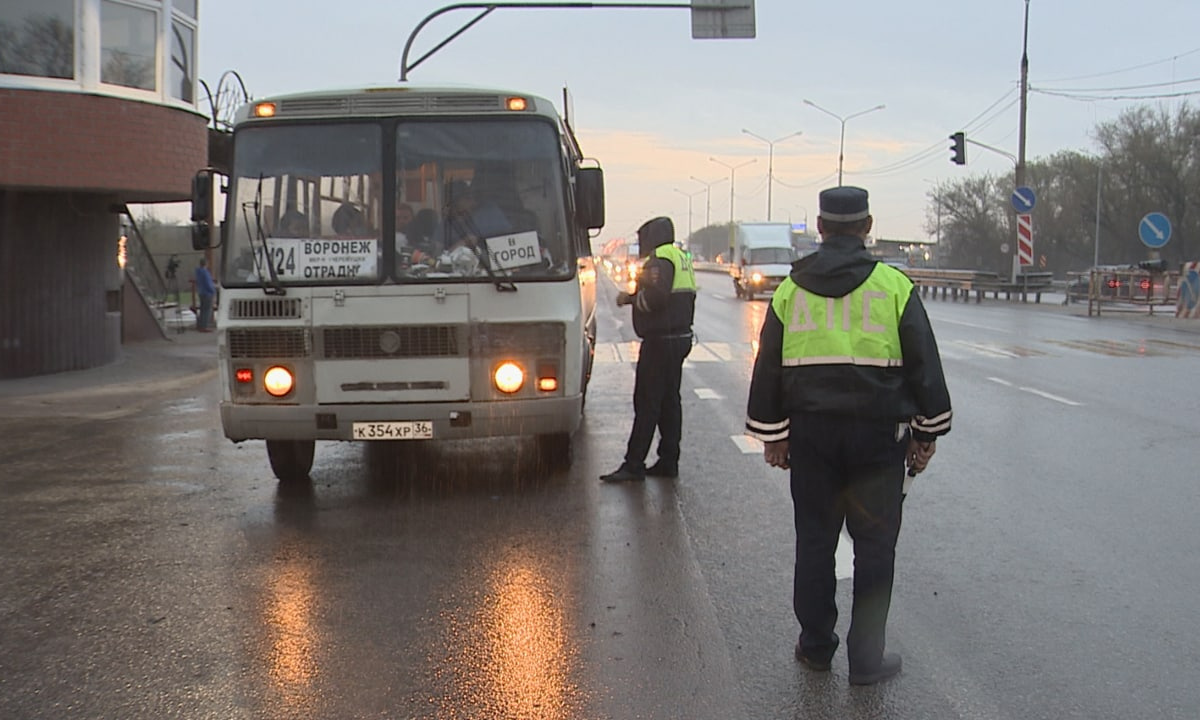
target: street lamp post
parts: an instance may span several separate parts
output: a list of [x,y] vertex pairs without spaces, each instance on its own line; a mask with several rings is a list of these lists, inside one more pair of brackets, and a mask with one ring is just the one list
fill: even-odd
[[730,170],[730,217],[729,221],[730,229],[730,257],[732,257],[734,242],[734,206],[735,198],[734,194],[736,170],[754,163],[757,159],[752,159],[736,165],[732,165],[724,162],[713,157],[709,157],[710,161],[714,162],[723,166]]
[[707,192],[707,189],[703,190],[698,190],[692,193],[686,192],[674,187],[674,191],[688,198],[688,224],[687,243],[690,249],[690,242],[692,234],[692,219],[693,215],[692,208],[692,198],[702,192]]
[[848,120],[874,111],[881,110],[885,108],[883,104],[864,110],[845,116],[838,115],[827,109],[820,106],[808,99],[803,99],[804,103],[839,120],[841,127],[839,146],[838,171],[838,185],[842,186],[844,153],[845,125]]
[[767,143],[769,149],[768,158],[767,218],[768,223],[772,220],[772,196],[773,174],[773,149],[775,144],[782,141],[803,134],[800,130],[781,137],[774,140],[770,140],[747,129],[743,128],[743,133]]
[[710,193],[712,185],[724,181],[726,178],[721,178],[711,181],[705,181],[693,176],[689,178],[705,186],[706,190],[706,227],[711,226],[711,197]]

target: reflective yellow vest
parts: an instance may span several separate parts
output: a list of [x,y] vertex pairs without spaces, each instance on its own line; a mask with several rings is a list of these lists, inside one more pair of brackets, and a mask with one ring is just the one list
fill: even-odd
[[674,267],[674,277],[671,292],[697,292],[697,283],[691,257],[671,243],[657,246],[654,251],[654,256],[671,262]]
[[817,365],[848,365],[878,367],[900,367],[903,363],[899,333],[899,324],[914,284],[902,273],[880,262],[865,282],[844,297],[830,298],[805,290],[788,277],[772,297],[772,308],[783,325],[782,365],[786,367]]

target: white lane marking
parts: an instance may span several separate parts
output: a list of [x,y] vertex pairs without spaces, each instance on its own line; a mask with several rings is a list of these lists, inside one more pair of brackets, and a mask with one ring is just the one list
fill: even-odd
[[697,345],[693,346],[686,360],[696,362],[718,362],[729,358],[723,358],[712,352],[703,345]]
[[842,530],[839,534],[838,543],[835,552],[835,560],[836,578],[840,580],[849,579],[853,577],[853,543],[844,526]]
[[757,454],[762,453],[764,449],[762,442],[755,438],[741,434],[730,436],[735,445],[738,447],[743,454]]
[[976,343],[960,340],[954,340],[953,344],[968,348],[974,352],[983,355],[992,357],[1015,358],[1021,357],[1020,355],[991,344],[980,343]]
[[1057,402],[1071,406],[1081,406],[1083,403],[1067,399],[1035,388],[1022,386],[1017,389]]
[[700,343],[695,347],[702,347],[712,354],[727,362],[732,360],[732,353],[728,343]]
[[953,320],[942,318],[930,318],[935,320],[937,324],[945,323],[986,330],[1011,334],[1015,333],[1016,331],[1008,329],[999,328],[980,324]]
[[696,388],[694,391],[698,398],[706,400],[718,400],[723,398],[720,394],[713,390],[708,388]]
[[1025,386],[1019,386],[1002,378],[992,377],[988,377],[988,380],[1004,386],[1014,388],[1026,392],[1057,402],[1070,406],[1082,406],[1083,402],[1074,401],[1036,388]]

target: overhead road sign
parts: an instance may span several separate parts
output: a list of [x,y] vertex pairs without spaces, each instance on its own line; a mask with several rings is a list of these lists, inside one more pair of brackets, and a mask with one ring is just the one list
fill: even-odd
[[1159,212],[1151,212],[1144,216],[1138,225],[1138,232],[1142,243],[1148,248],[1155,249],[1163,247],[1171,237],[1172,227],[1167,216]]
[[[529,1],[491,2],[463,2],[442,7],[422,19],[410,34],[402,52],[399,71],[399,82],[407,82],[409,73],[428,58],[496,10],[514,8],[537,9],[685,9],[691,12],[693,29],[692,36],[697,39],[755,38],[755,15],[754,0],[690,0],[690,2],[667,2],[657,3],[635,2],[551,2]],[[479,14],[414,61],[410,62],[409,57],[415,40],[420,31],[438,16],[458,10],[480,10]]]
[[756,37],[756,29],[754,0],[691,0],[692,39],[752,39]]

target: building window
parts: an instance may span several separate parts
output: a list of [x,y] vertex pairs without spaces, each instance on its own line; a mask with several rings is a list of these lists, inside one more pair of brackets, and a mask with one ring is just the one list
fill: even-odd
[[195,70],[195,31],[190,27],[177,21],[173,21],[170,43],[171,51],[168,73],[168,91],[170,96],[190,103],[194,102]]
[[173,6],[175,11],[190,18],[195,19],[197,16],[197,0],[173,0]]
[[156,66],[157,14],[152,10],[126,5],[106,0],[101,6],[101,82],[128,87],[149,90],[156,90]]
[[75,77],[75,0],[18,0],[0,3],[0,73],[70,79]]

